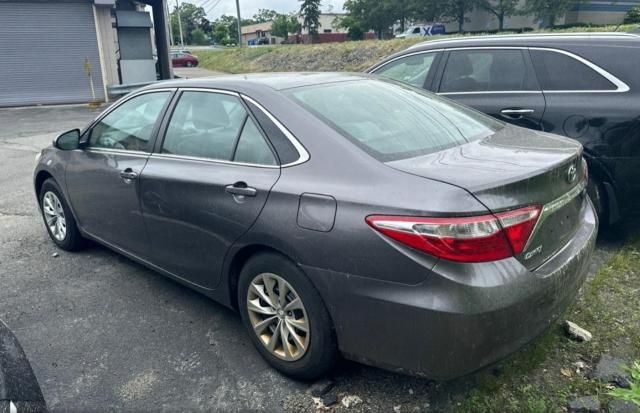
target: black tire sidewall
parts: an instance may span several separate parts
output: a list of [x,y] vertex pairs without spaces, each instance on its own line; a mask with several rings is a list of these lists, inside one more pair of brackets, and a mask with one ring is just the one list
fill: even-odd
[[[58,185],[54,180],[50,178],[45,181],[42,186],[38,197],[41,215],[47,232],[54,243],[59,247],[65,250],[72,251],[76,251],[82,247],[83,240],[81,235],[78,230],[76,222],[63,194]],[[48,227],[44,213],[43,203],[44,195],[48,192],[53,192],[59,199],[65,214],[65,218],[67,229],[66,237],[61,241],[57,240],[53,235]]]
[[[283,256],[273,253],[259,253],[251,258],[242,269],[239,280],[238,289],[238,302],[242,320],[253,343],[263,357],[271,365],[285,375],[301,380],[313,380],[326,374],[333,366],[337,357],[337,348],[335,334],[330,317],[319,294],[307,277],[299,267]],[[292,285],[298,294],[304,305],[309,319],[310,339],[307,351],[301,359],[294,361],[284,361],[271,354],[264,346],[254,332],[250,322],[247,307],[247,292],[251,282],[260,273],[273,273],[283,278]]]
[[599,179],[595,176],[590,176],[587,186],[587,193],[589,196],[593,205],[601,226],[605,227],[609,221],[608,211],[607,207],[606,196],[603,185]]

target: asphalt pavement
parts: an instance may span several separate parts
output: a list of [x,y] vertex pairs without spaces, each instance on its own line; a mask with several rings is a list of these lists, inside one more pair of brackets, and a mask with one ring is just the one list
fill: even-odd
[[[69,253],[57,249],[47,236],[32,189],[32,175],[35,155],[61,131],[85,125],[100,112],[81,106],[0,109],[0,316],[17,336],[30,360],[51,411],[266,411],[298,410],[306,406],[308,385],[289,380],[268,367],[251,345],[237,314],[208,299],[103,247],[94,245],[81,252]],[[368,411],[390,411],[396,404],[422,411],[444,410],[473,382],[466,379],[442,384],[396,374],[343,361],[334,374],[338,393],[360,396]],[[601,242],[592,266],[591,273],[619,246],[616,242]]]

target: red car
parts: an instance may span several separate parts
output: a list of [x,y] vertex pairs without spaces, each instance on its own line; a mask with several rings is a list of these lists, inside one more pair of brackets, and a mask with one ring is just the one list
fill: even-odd
[[170,53],[171,58],[173,67],[193,67],[197,66],[199,62],[197,57],[187,52],[183,51],[174,51]]

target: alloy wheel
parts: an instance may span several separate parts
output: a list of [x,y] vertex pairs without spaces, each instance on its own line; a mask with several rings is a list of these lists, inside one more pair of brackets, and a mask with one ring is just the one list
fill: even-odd
[[251,324],[255,333],[260,341],[271,354],[280,359],[287,361],[294,361],[303,357],[309,347],[309,321],[305,307],[300,297],[293,287],[284,279],[276,274],[268,273],[262,273],[255,277],[250,284],[247,296],[247,308]]
[[67,225],[63,207],[57,195],[51,191],[47,191],[44,195],[42,205],[43,212],[47,226],[50,232],[57,241],[62,241],[65,239],[67,232]]

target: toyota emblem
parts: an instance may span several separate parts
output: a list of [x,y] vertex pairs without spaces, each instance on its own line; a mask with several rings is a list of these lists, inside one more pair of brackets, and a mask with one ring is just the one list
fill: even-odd
[[571,184],[571,183],[575,182],[577,175],[577,170],[576,166],[572,164],[568,169],[567,172],[567,182]]

